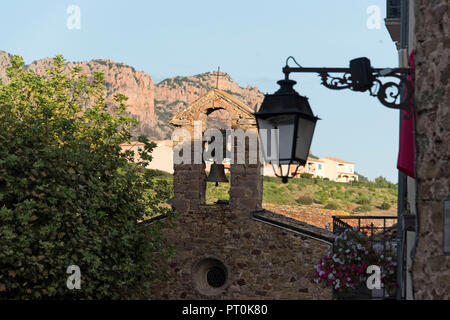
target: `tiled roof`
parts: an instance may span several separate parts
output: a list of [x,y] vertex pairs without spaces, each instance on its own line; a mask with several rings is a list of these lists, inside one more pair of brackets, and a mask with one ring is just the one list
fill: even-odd
[[325,162],[316,158],[314,158],[308,157],[307,160],[307,162],[312,162],[323,163]]
[[348,172],[344,172],[338,171],[338,174],[342,174],[349,175],[357,176],[357,174]]
[[352,162],[346,161],[338,158],[332,157],[324,157],[324,159],[326,159],[341,163],[355,164]]
[[334,239],[332,232],[324,229],[304,222],[285,215],[264,209],[262,209],[251,212],[252,218],[258,221],[266,223],[276,227],[302,234],[304,236],[312,238],[321,241],[323,241],[329,244],[333,243]]
[[164,146],[173,148],[174,144],[172,140],[153,140],[155,141],[151,141],[157,144],[159,146]]

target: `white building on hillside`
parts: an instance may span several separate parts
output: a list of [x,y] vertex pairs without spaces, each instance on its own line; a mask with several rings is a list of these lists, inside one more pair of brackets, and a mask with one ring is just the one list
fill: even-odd
[[[169,140],[162,140],[160,141],[152,141],[158,145],[153,149],[151,154],[153,158],[147,167],[147,168],[161,170],[169,173],[173,173],[173,141]],[[138,159],[138,153],[144,146],[144,144],[139,142],[130,142],[132,143],[123,144],[121,145],[122,151],[129,150],[133,150],[135,154],[135,159]]]
[[[307,162],[304,167],[300,167],[296,175],[299,176],[303,173],[307,173],[312,175],[314,177],[326,178],[333,181],[342,182],[358,181],[358,176],[355,172],[355,164],[344,160],[332,157],[324,157],[319,159],[311,155],[307,158]],[[266,164],[264,167],[264,175],[267,176],[275,176],[275,175],[270,164]]]

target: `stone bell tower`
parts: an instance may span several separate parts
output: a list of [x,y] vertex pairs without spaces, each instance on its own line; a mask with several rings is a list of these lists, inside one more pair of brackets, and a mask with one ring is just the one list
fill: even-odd
[[[173,207],[181,214],[221,210],[236,213],[241,211],[246,212],[261,208],[262,198],[262,183],[261,164],[258,155],[258,139],[256,123],[252,109],[238,101],[224,91],[217,89],[213,89],[177,113],[170,119],[170,123],[177,129],[182,129],[188,134],[179,141],[175,141],[174,152],[174,192]],[[237,132],[236,136],[231,136],[231,141],[230,155],[233,160],[230,166],[230,197],[228,202],[207,205],[205,201],[206,183],[205,163],[201,160],[204,147],[203,133],[208,129],[207,117],[216,110],[225,110],[229,116],[231,132]],[[184,159],[182,163],[176,165],[175,157],[181,154]],[[251,150],[256,150],[256,161],[252,154]],[[182,153],[186,151],[190,152],[190,156]],[[177,135],[176,129],[173,138]],[[244,133],[246,138],[242,138]]]
[[[167,279],[154,282],[150,288],[153,299],[186,299],[190,300],[219,299],[311,299],[330,298],[329,294],[312,282],[314,263],[325,254],[327,246],[316,233],[309,227],[307,232],[314,235],[314,239],[309,239],[298,232],[306,226],[276,213],[261,209],[263,180],[258,154],[252,159],[252,149],[258,146],[257,129],[252,110],[221,90],[213,89],[173,116],[169,122],[176,127],[171,138],[175,142],[174,153],[174,198],[171,205],[181,214],[175,218],[169,217],[167,223],[162,220],[162,235],[164,243],[174,249],[174,255],[167,264],[160,265],[163,271],[168,273]],[[204,199],[207,185],[206,166],[212,157],[217,165],[221,159],[208,154],[212,149],[221,151],[216,140],[208,136],[208,126],[214,128],[218,137],[222,137],[222,123],[217,123],[226,118],[226,136],[235,135],[227,145],[228,154],[225,163],[230,159],[230,180],[229,201],[219,201],[208,205]],[[184,163],[176,163],[177,154],[183,159]],[[202,152],[205,148],[205,162],[202,162]],[[211,143],[207,147],[204,140]]]

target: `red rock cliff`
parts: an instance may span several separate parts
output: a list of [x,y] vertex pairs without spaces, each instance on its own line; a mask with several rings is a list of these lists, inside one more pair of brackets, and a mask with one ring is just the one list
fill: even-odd
[[[140,120],[140,125],[132,132],[136,136],[142,133],[152,139],[160,140],[169,138],[173,128],[169,125],[168,120],[173,114],[211,89],[216,87],[216,78],[213,73],[209,72],[197,75],[186,77],[179,76],[166,79],[155,85],[150,75],[136,70],[132,67],[122,63],[117,63],[110,60],[98,59],[85,62],[67,62],[67,68],[77,65],[82,67],[84,73],[88,75],[97,70],[103,71],[105,75],[105,84],[107,92],[107,98],[111,100],[115,93],[121,93],[129,97],[127,103],[129,113]],[[249,86],[245,88],[241,87],[231,79],[229,75],[225,73],[219,80],[219,89],[224,90],[252,108],[261,104],[264,96],[257,88]],[[45,58],[32,63],[27,67],[32,71],[45,76],[45,71],[51,66],[52,58]],[[10,64],[11,55],[0,50],[0,80],[7,81],[5,70]]]

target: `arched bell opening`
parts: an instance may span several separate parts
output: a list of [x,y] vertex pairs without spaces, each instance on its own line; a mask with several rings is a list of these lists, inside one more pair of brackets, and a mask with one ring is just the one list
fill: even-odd
[[217,109],[211,108],[206,111],[206,126],[204,136],[204,156],[206,179],[206,188],[205,192],[206,204],[229,204],[230,196],[230,167],[229,148],[227,148],[227,130],[231,128],[231,118],[228,112],[223,109]]

